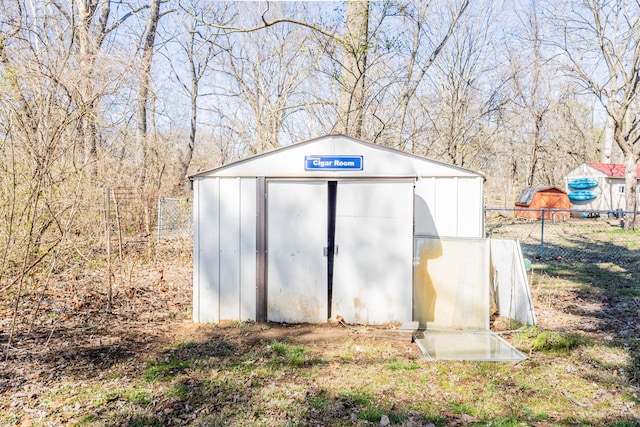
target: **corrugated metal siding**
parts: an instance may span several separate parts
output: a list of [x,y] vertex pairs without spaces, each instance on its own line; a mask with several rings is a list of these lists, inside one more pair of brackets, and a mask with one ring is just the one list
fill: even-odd
[[422,235],[468,237],[483,237],[482,184],[482,178],[451,178],[433,177],[420,179],[415,183],[415,235]]
[[220,294],[219,299],[220,320],[235,320],[239,319],[240,285],[240,232],[240,178],[228,178],[220,180],[220,188],[219,207],[220,216],[219,267]]
[[456,236],[461,237],[484,237],[484,231],[483,192],[483,182],[481,179],[467,178],[457,178],[458,186],[458,204],[457,208],[458,212],[458,220]]
[[255,179],[223,178],[195,179],[194,191],[197,195],[194,207],[194,272],[193,315],[195,321],[216,323],[222,320],[242,320],[255,319],[255,306],[256,224]]
[[198,261],[197,270],[197,295],[194,295],[194,319],[199,322],[210,323],[219,321],[220,315],[219,297],[220,293],[220,279],[219,275],[220,263],[220,234],[220,217],[219,212],[220,178],[205,180],[198,180],[194,186],[197,190],[197,218],[194,231],[198,236],[198,246],[195,255]]
[[256,236],[257,230],[257,200],[256,195],[257,187],[257,183],[256,179],[246,178],[241,179],[240,210],[240,262],[241,267],[240,276],[240,320],[257,320],[256,305],[257,298],[256,295],[256,270],[257,240]]

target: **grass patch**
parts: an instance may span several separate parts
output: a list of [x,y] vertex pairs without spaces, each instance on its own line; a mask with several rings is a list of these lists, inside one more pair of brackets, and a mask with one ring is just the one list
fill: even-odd
[[370,405],[372,399],[370,394],[356,391],[351,391],[351,390],[342,394],[342,397],[347,405],[352,406],[365,406]]
[[172,388],[168,391],[167,395],[169,398],[180,399],[187,399],[191,395],[193,391],[191,387],[187,384],[183,382],[179,382],[174,384]]
[[302,346],[298,345],[292,345],[282,342],[276,341],[271,343],[270,347],[273,352],[279,357],[281,361],[291,365],[299,367],[301,366],[322,363],[320,359],[309,357],[309,350]]
[[625,296],[636,297],[640,297],[640,288],[627,288],[619,290],[619,295]]
[[182,341],[177,344],[176,347],[177,350],[187,350],[192,349],[198,347],[198,345],[196,342],[192,341]]
[[472,405],[466,402],[453,402],[450,407],[452,413],[457,414],[464,414],[472,416],[477,416],[479,411]]
[[319,411],[325,411],[329,405],[329,397],[325,391],[321,391],[321,392],[315,395],[308,396],[308,402],[311,407]]
[[171,358],[163,361],[151,361],[147,362],[147,367],[143,373],[143,377],[147,382],[166,381],[170,380],[173,378],[179,373],[190,367],[190,364],[175,358]]
[[94,414],[90,414],[90,415],[83,417],[77,424],[78,426],[89,425],[90,425],[98,420],[98,417]]
[[143,407],[149,406],[153,400],[153,397],[149,391],[143,389],[135,388],[127,388],[123,394],[122,397],[130,403],[136,405]]
[[607,424],[607,427],[636,427],[640,426],[640,421],[636,419],[637,420],[630,420],[632,419],[628,420],[617,421],[610,424]]
[[408,362],[403,360],[399,360],[394,358],[386,366],[387,369],[393,371],[408,371],[415,370],[420,368],[420,364],[413,362]]
[[105,404],[105,403],[110,401],[115,400],[120,396],[120,392],[116,391],[110,391],[112,392],[108,392],[101,395],[95,400],[91,403],[95,406],[99,406]]
[[425,422],[426,421],[432,424],[436,427],[445,427],[447,424],[447,419],[443,417],[435,415],[430,415],[425,417],[424,416]]
[[551,331],[539,331],[536,326],[526,328],[516,335],[516,344],[524,346],[528,345],[534,350],[543,352],[558,353],[567,353],[579,347],[591,346],[593,343],[592,339],[581,333],[562,333]]
[[591,345],[592,343],[591,339],[584,335],[579,333],[569,333],[565,335],[556,332],[548,331],[543,331],[533,338],[532,345],[533,349],[539,351],[562,352],[567,353],[578,347]]
[[595,345],[584,349],[583,356],[589,361],[604,369],[613,369],[628,368],[633,365],[633,361],[628,349],[617,347],[611,347],[599,345]]
[[375,404],[373,396],[369,392],[349,391],[342,394],[342,398],[346,406],[350,406],[360,410],[355,413],[358,419],[374,423],[379,423],[383,415],[386,415],[392,423],[402,423],[403,417],[396,412],[383,408]]
[[528,423],[520,420],[519,417],[514,414],[505,415],[499,416],[495,418],[490,421],[489,425],[493,427],[525,427],[531,425]]

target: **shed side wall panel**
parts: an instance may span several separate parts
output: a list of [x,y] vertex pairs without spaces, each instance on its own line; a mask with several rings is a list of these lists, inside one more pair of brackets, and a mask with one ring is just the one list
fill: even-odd
[[237,320],[240,316],[240,199],[240,178],[222,178],[220,182],[220,271],[220,320]]
[[240,320],[256,320],[256,218],[257,214],[256,197],[256,178],[242,178],[240,184],[240,264],[241,268],[240,275]]
[[[625,179],[617,179],[611,178],[604,180],[606,187],[606,189],[604,193],[606,202],[605,201],[603,209],[607,209],[614,210],[619,209],[626,210],[626,194],[623,190],[621,193],[621,187],[625,186]],[[640,186],[636,187],[640,189]]]
[[458,193],[457,178],[436,178],[436,197],[433,208],[434,216],[436,227],[440,236],[458,236],[458,231],[459,215],[461,214],[458,210]]
[[458,178],[457,187],[457,209],[458,213],[457,232],[457,237],[483,237],[483,204],[482,179],[478,178]]
[[483,199],[482,186],[483,182],[481,177],[459,178],[439,177],[419,178],[415,185],[415,235],[422,235],[460,237],[483,237],[484,230],[483,221]]
[[198,231],[199,248],[197,253],[199,267],[198,272],[199,298],[197,302],[199,321],[204,323],[219,322],[220,316],[219,305],[220,283],[220,217],[219,213],[220,197],[220,178],[200,180],[198,184],[198,194],[199,198],[198,205]]
[[420,178],[415,184],[414,212],[415,230],[415,234],[420,235],[425,235],[438,236],[439,232],[436,226],[434,210],[436,195],[436,178],[430,178],[424,179]]
[[199,322],[199,307],[200,295],[199,291],[200,287],[199,272],[200,272],[199,251],[199,247],[200,243],[199,234],[200,225],[199,221],[200,217],[199,212],[199,203],[200,199],[199,194],[200,185],[201,180],[193,180],[193,206],[192,210],[194,231],[193,250],[193,269],[192,310],[192,318],[194,322]]

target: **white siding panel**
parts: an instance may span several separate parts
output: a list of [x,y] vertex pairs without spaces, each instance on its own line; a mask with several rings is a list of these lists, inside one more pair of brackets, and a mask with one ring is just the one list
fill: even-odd
[[467,179],[469,178],[457,178],[458,203],[457,207],[458,211],[457,237],[483,237],[483,215],[482,211],[483,207],[482,192],[482,180],[477,178]]
[[236,320],[240,318],[240,178],[235,178],[220,179],[220,320]]
[[193,271],[192,310],[192,318],[194,322],[199,322],[200,315],[199,311],[200,293],[200,279],[199,281],[200,265],[199,259],[200,251],[199,246],[200,242],[199,235],[200,230],[199,195],[200,184],[203,180],[197,179],[193,181],[193,193],[194,195],[192,212],[194,229],[193,254],[193,264],[194,262]]
[[458,211],[457,178],[437,178],[436,183],[434,209],[435,214],[434,216],[435,224],[440,236],[457,236],[458,230],[457,228],[459,212]]
[[415,184],[414,216],[415,226],[415,235],[424,235],[439,236],[439,231],[436,226],[434,214],[436,195],[436,178],[430,178],[426,179],[419,179]]
[[256,314],[256,217],[257,213],[256,200],[256,178],[247,178],[241,180],[240,189],[240,262],[241,269],[240,274],[240,320],[256,320]]
[[220,193],[219,178],[202,180],[198,183],[198,213],[199,217],[198,238],[199,243],[198,260],[199,265],[198,274],[199,293],[198,310],[199,321],[206,323],[220,321],[220,305],[219,301],[220,287],[220,278],[219,274],[220,262],[219,254],[220,250],[219,245],[220,241],[219,226],[220,222],[219,209],[219,201]]

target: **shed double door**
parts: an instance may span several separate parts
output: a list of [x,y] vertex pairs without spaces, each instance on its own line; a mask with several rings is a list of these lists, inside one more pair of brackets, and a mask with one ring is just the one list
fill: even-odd
[[413,202],[414,194],[413,181],[306,181],[274,180],[267,183],[267,317],[269,321],[286,322],[325,322],[329,316],[341,315],[347,323],[378,324],[394,321],[410,321],[412,313]]

